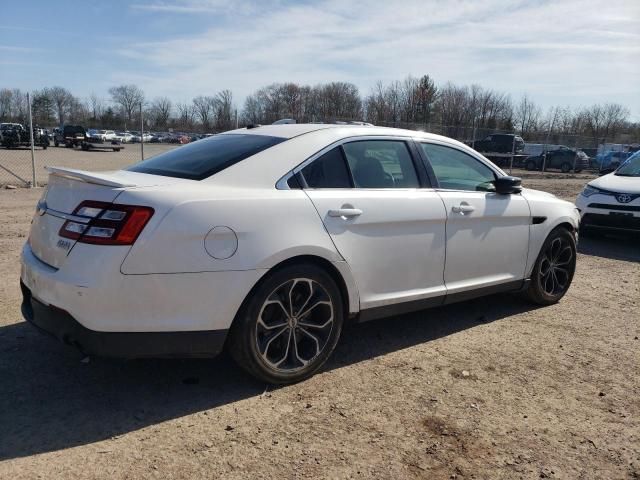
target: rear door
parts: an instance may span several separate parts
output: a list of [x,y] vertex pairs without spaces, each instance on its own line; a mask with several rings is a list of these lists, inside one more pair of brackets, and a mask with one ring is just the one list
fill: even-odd
[[447,216],[446,229],[446,263],[444,276],[448,295],[523,280],[528,253],[529,233],[531,219],[528,203],[520,194],[502,195],[495,193],[491,183],[496,177],[496,173],[489,166],[465,152],[454,147],[435,143],[420,142],[419,145],[435,175],[438,182],[438,193],[444,202]]
[[420,300],[443,295],[445,291],[443,279],[445,244],[445,212],[443,203],[434,189],[425,183],[426,175],[412,155],[411,144],[404,138],[377,137],[347,141],[326,149],[300,169],[305,191],[314,204],[337,249],[350,266],[358,287],[362,309],[387,306],[401,302]]

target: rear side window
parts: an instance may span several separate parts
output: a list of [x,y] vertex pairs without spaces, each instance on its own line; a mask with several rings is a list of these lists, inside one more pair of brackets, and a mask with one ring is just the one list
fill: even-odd
[[180,178],[199,180],[205,179],[247,158],[282,142],[285,138],[260,135],[222,134],[188,144],[145,160],[128,168],[128,171]]
[[343,147],[353,179],[356,188],[419,188],[419,183],[416,171],[406,143],[402,141],[384,140],[372,140],[368,141],[356,141],[344,144]]
[[324,154],[302,169],[301,172],[309,188],[351,188],[351,182],[344,158],[340,147],[337,147]]

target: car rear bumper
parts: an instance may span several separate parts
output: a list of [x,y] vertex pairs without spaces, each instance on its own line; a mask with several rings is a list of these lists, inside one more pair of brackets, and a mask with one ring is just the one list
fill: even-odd
[[211,357],[221,353],[229,330],[162,332],[100,332],[86,328],[77,321],[66,311],[51,305],[46,305],[33,297],[28,287],[21,280],[20,284],[23,297],[21,309],[25,319],[40,330],[53,336],[62,342],[79,348],[83,353],[100,356],[124,358],[165,357]]
[[191,332],[228,330],[245,297],[263,274],[265,270],[226,271],[168,274],[124,275],[119,270],[125,254],[119,247],[97,248],[93,245],[77,244],[57,270],[37,258],[27,242],[22,251],[21,280],[30,291],[35,299],[44,305],[52,305],[66,311],[83,327],[98,332]]

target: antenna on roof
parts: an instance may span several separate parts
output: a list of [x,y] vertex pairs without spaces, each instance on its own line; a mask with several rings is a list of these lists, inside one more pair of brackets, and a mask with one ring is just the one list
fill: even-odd
[[295,124],[297,123],[295,119],[292,119],[289,118],[285,119],[281,119],[274,122],[273,121],[273,125],[291,124]]

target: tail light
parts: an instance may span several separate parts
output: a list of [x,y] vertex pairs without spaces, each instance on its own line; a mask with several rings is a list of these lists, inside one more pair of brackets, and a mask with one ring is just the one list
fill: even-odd
[[154,213],[153,207],[123,205],[92,201],[84,201],[74,210],[73,215],[86,218],[86,223],[70,220],[65,221],[60,230],[59,235],[82,243],[106,245],[132,245]]

